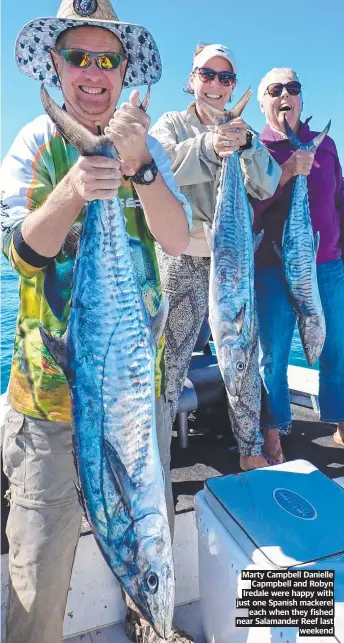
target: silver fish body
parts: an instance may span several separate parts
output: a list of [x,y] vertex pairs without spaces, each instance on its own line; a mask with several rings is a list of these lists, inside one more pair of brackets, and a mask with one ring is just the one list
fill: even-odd
[[[230,156],[223,158],[214,218],[211,235],[206,231],[211,251],[211,259],[209,297],[209,320],[219,365],[231,406],[237,406],[251,355],[254,332],[255,314],[254,283],[254,244],[251,213],[237,151]],[[240,115],[252,93],[249,89],[231,111],[214,118],[215,122],[223,122]],[[214,109],[202,102],[202,108],[214,113]]]
[[[316,259],[319,242],[319,232],[314,236],[311,220],[309,206],[307,177],[299,175],[295,178],[292,193],[289,214],[284,226],[281,257],[286,281],[296,314],[298,326],[303,347],[308,363],[312,366],[321,354],[326,335],[325,319],[318,287],[317,276]],[[324,131],[309,143],[302,145],[288,125],[285,118],[287,135],[294,149],[301,149],[315,151],[329,130],[330,122]]]
[[211,261],[209,295],[209,319],[219,364],[222,375],[230,401],[235,404],[240,395],[241,388],[245,377],[252,347],[254,323],[254,248],[251,215],[246,191],[243,180],[238,154],[236,151],[232,156],[223,159],[211,240]]
[[[118,198],[111,200],[92,201],[88,204],[73,276],[72,303],[68,327],[69,381],[72,397],[75,450],[82,497],[89,522],[106,561],[143,616],[161,637],[166,638],[171,630],[174,601],[174,574],[171,543],[166,506],[163,474],[159,454],[155,422],[155,364],[156,346],[167,312],[164,303],[154,323],[161,328],[154,329],[146,309],[132,257],[125,221]],[[76,137],[79,133],[81,141],[71,140],[82,149],[82,137],[87,134],[76,124],[60,123],[60,110],[50,101],[46,110],[69,140],[72,126]],[[116,157],[115,148],[102,136],[103,144],[96,153]],[[52,339],[44,333],[46,346],[53,353]]]

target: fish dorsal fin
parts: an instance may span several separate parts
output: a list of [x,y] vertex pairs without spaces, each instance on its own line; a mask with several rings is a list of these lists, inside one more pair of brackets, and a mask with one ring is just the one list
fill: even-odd
[[44,109],[53,122],[58,128],[67,141],[76,148],[82,156],[104,155],[104,148],[111,149],[111,156],[116,156],[116,152],[112,143],[105,135],[97,136],[92,133],[68,114],[65,110],[58,106],[55,102],[49,95],[43,84],[41,86],[41,100]]
[[274,241],[273,244],[274,249],[279,258],[282,260],[282,250],[281,245]]
[[213,240],[214,236],[211,228],[205,223],[203,223],[203,227],[205,235],[206,240],[208,244],[210,251],[213,251]]
[[165,328],[169,310],[169,304],[168,300],[165,296],[161,302],[158,311],[154,317],[151,317],[151,327],[152,333],[154,340],[155,345],[157,346],[163,334]]
[[291,128],[284,114],[284,125],[286,134],[291,145],[294,150],[300,149],[315,152],[328,133],[331,126],[331,119],[329,122],[322,132],[321,132],[313,138],[313,140],[307,143],[301,143],[301,142],[295,133]]
[[261,231],[261,232],[255,235],[254,233],[253,238],[254,253],[255,252],[256,252],[261,242],[264,235],[264,231]]
[[319,249],[320,241],[320,233],[319,231],[315,234],[314,239],[315,255],[317,255]]

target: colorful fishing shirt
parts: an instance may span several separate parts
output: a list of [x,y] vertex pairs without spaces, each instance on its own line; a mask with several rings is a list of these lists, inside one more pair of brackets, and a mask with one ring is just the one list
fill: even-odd
[[[55,187],[63,178],[78,158],[78,153],[61,135],[48,116],[43,115],[29,124],[20,132],[3,163],[1,175],[2,247],[13,268],[20,274],[20,300],[9,389],[9,401],[12,407],[23,414],[37,418],[69,422],[71,418],[71,404],[68,384],[65,376],[42,343],[39,327],[43,327],[53,334],[62,335],[67,329],[71,298],[73,267],[85,212],[84,207],[68,234],[60,251],[55,258],[40,263],[38,255],[21,243],[20,226],[26,215],[41,206]],[[134,260],[147,309],[152,316],[157,312],[161,299],[161,289],[154,240],[147,226],[143,210],[131,183],[123,179],[119,192],[125,218]],[[168,158],[159,142],[148,136],[148,148],[169,188],[183,204],[186,215],[191,223],[191,212],[188,204],[175,183]],[[156,395],[160,396],[165,387],[164,338],[158,346],[156,365]]]

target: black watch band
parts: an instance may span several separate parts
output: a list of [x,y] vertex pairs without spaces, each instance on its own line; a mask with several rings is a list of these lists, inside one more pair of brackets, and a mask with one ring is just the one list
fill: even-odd
[[143,166],[138,170],[134,176],[128,177],[123,177],[126,179],[128,178],[132,180],[132,182],[141,185],[148,185],[152,184],[155,180],[158,173],[158,167],[153,159],[152,162]]

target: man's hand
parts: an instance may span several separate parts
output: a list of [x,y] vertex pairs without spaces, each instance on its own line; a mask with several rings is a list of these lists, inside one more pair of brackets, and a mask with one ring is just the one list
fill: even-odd
[[69,172],[71,181],[72,188],[76,195],[86,202],[97,199],[112,199],[117,196],[122,174],[119,160],[100,156],[94,156],[86,157],[80,156],[78,160]]
[[290,157],[290,158],[281,165],[282,173],[280,181],[280,185],[283,186],[288,181],[295,176],[299,175],[308,176],[310,173],[314,160],[314,153],[309,151],[303,150],[296,150]]
[[239,117],[217,126],[213,135],[213,144],[215,152],[220,157],[226,157],[231,155],[247,142],[247,124]]
[[150,162],[152,158],[148,151],[146,142],[148,130],[150,125],[150,117],[140,107],[141,103],[138,90],[134,90],[130,95],[129,99],[130,103],[123,103],[115,113],[109,124],[104,131],[105,135],[112,141],[118,152],[122,160],[122,172],[127,175],[132,176],[144,165]]

